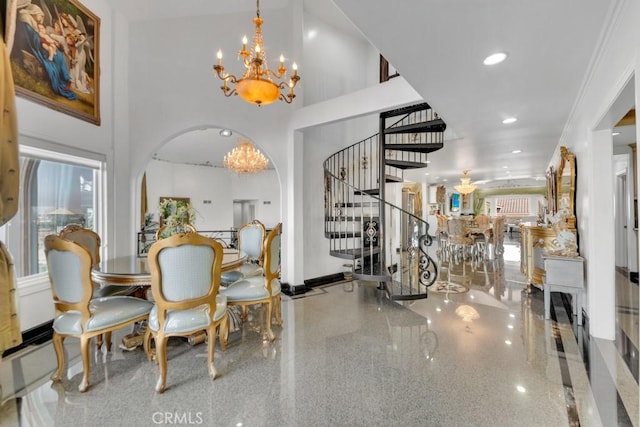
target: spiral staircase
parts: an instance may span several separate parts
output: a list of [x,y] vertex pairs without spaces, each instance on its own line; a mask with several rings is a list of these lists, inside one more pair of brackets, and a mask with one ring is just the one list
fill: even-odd
[[405,170],[427,167],[427,154],[443,148],[445,124],[426,102],[381,113],[380,118],[379,133],[335,153],[324,161],[325,211],[325,236],[330,242],[330,255],[352,261],[354,278],[378,282],[392,300],[413,300],[427,297],[427,288],[435,282],[438,274],[437,264],[426,251],[434,239],[429,233],[429,224],[409,210],[386,199],[387,191],[394,200],[399,198],[397,189],[388,184],[403,183]]

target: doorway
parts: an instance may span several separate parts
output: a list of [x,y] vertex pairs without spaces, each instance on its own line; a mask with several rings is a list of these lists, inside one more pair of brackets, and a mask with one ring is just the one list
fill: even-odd
[[626,171],[627,165],[627,155],[614,155],[614,162],[616,170],[615,207],[614,213],[615,231],[615,263],[616,269],[628,276],[628,254],[627,229],[628,225],[627,216],[627,175]]
[[251,222],[256,219],[256,206],[259,200],[233,200],[233,225],[235,229],[238,229],[244,225]]

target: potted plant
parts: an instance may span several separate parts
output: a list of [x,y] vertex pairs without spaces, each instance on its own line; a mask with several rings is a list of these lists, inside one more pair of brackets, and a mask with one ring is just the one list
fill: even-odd
[[188,225],[193,225],[195,218],[195,212],[188,200],[166,198],[161,201],[158,207],[161,226],[165,226],[161,237],[167,237],[178,232],[186,230]]

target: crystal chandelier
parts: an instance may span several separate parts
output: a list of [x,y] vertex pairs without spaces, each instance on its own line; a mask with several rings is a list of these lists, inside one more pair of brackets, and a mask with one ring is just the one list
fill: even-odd
[[[287,81],[286,77],[287,70],[284,64],[284,56],[280,54],[280,62],[276,73],[268,67],[261,29],[263,21],[260,17],[259,0],[256,0],[257,8],[256,16],[253,20],[255,27],[255,31],[250,50],[247,50],[247,39],[244,35],[242,48],[238,53],[244,64],[245,70],[241,78],[225,72],[225,68],[222,64],[222,51],[218,49],[217,56],[218,62],[213,68],[223,83],[222,90],[226,97],[236,94],[248,102],[259,106],[269,104],[279,99],[291,104],[295,97],[294,88],[300,79],[297,73],[297,66],[295,62],[291,65],[293,72]],[[231,88],[229,82],[236,87]],[[288,87],[288,93],[285,92]]]
[[230,152],[224,157],[224,166],[232,172],[241,173],[246,173],[251,174],[260,172],[268,168],[269,161],[251,142],[243,138],[239,138],[239,145]]
[[469,194],[476,190],[477,185],[469,183],[471,179],[466,174],[470,171],[465,169],[463,172],[463,177],[459,180],[461,180],[461,184],[454,186],[454,189],[459,193],[463,195]]

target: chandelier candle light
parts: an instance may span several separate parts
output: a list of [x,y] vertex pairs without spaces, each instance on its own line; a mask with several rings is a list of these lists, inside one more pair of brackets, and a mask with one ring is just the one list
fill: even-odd
[[269,162],[267,158],[248,140],[243,138],[239,138],[239,145],[230,152],[224,157],[224,166],[231,171],[238,173],[247,173],[251,174],[260,172],[267,169]]
[[463,177],[459,180],[461,180],[461,184],[454,186],[454,189],[459,193],[463,195],[467,195],[471,193],[477,189],[477,185],[469,183],[471,179],[467,175],[469,171],[465,169],[463,172]]
[[[293,71],[287,82],[286,77],[287,70],[284,64],[284,56],[280,54],[280,62],[276,73],[268,67],[261,29],[263,21],[260,17],[259,0],[256,0],[257,8],[256,16],[253,20],[255,27],[255,31],[252,42],[251,49],[247,51],[247,36],[243,37],[242,48],[238,53],[244,64],[245,70],[241,78],[225,72],[225,68],[222,64],[222,51],[218,49],[217,56],[218,63],[213,67],[218,77],[223,81],[222,91],[227,97],[236,94],[248,102],[260,106],[269,104],[279,99],[291,104],[295,97],[294,88],[300,79],[297,73],[297,66],[295,62],[291,65]],[[229,83],[234,84],[234,88],[229,87]],[[288,87],[288,93],[285,92]]]

